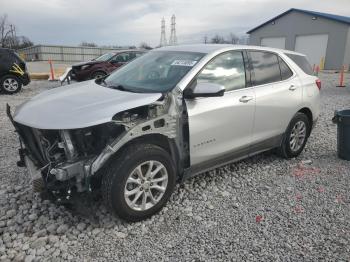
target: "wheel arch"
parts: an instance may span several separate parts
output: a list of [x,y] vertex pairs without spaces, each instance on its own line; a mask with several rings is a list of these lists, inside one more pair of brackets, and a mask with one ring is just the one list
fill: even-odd
[[[301,108],[298,112],[298,113],[302,113],[306,115],[309,121],[310,125],[310,129],[312,128],[313,124],[313,115],[311,109],[307,107],[305,107]],[[310,132],[312,130],[309,130],[309,134]]]
[[93,76],[97,73],[102,73],[106,75],[108,74],[106,71],[101,68],[97,68],[90,73],[90,78],[93,79]]
[[20,81],[22,84],[22,81],[21,76],[18,75],[12,72],[7,72],[5,73],[0,75],[1,80],[2,79],[9,76],[16,77],[16,79]]
[[[181,165],[180,164],[180,153],[175,141],[175,139],[170,138],[162,134],[147,134],[140,136],[133,139],[127,142],[123,145],[112,155],[116,156],[119,155],[122,151],[126,150],[128,147],[133,146],[139,144],[150,144],[158,146],[165,150],[167,152],[168,152],[174,163],[177,173],[180,174]],[[113,156],[112,157],[109,159],[113,159]]]

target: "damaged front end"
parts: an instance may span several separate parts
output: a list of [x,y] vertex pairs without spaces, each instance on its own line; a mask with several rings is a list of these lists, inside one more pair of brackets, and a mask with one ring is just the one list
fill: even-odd
[[181,153],[178,162],[183,163],[183,132],[181,122],[183,121],[182,114],[182,101],[171,92],[152,104],[138,107],[120,112],[114,115],[110,122],[105,123],[90,127],[71,129],[57,130],[33,128],[15,121],[12,117],[10,107],[7,108],[7,112],[20,138],[21,149],[19,150],[20,156],[19,166],[26,166],[33,182],[34,190],[38,191],[47,190],[58,198],[69,199],[71,192],[88,192],[94,190],[93,180],[98,180],[99,172],[109,159],[130,142],[154,134],[170,140],[174,150]]

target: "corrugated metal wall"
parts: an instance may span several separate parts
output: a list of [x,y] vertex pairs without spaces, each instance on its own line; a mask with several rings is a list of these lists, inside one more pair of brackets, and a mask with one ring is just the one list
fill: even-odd
[[36,45],[34,46],[18,50],[18,52],[23,58],[24,56],[26,61],[46,61],[50,59],[55,61],[77,62],[82,61],[88,61],[97,57],[103,54],[113,51],[120,50],[120,49],[101,48],[95,47],[85,47],[63,46],[41,45]]

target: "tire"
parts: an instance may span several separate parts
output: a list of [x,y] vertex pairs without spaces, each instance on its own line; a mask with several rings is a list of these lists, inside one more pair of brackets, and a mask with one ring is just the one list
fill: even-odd
[[[169,199],[174,189],[176,181],[176,172],[174,164],[169,154],[163,149],[155,145],[147,144],[136,144],[129,147],[122,151],[118,157],[112,160],[106,168],[106,172],[102,179],[101,193],[106,207],[115,214],[124,220],[133,222],[145,219],[160,211]],[[137,171],[137,166],[141,172],[149,170],[150,165],[148,161],[152,161],[153,171],[161,170],[154,174],[153,180],[142,180]],[[155,182],[152,186],[152,182],[157,180],[164,179],[163,181]],[[157,190],[156,187],[164,189],[163,192]],[[129,203],[134,201],[137,196],[139,196],[136,200],[135,204]],[[147,177],[146,171],[143,177]],[[164,178],[167,174],[167,182]],[[129,182],[131,181],[138,181],[137,183]],[[158,201],[152,201],[151,194],[153,199]],[[127,192],[131,195],[126,196]],[[134,194],[130,192],[138,192]],[[147,200],[143,201],[144,197]],[[144,205],[142,204],[148,202]]]
[[13,94],[18,92],[21,90],[22,86],[23,85],[21,80],[16,76],[12,75],[4,75],[0,80],[0,89],[3,93],[8,94]]
[[[296,157],[301,153],[304,148],[310,133],[311,128],[311,124],[308,118],[305,114],[298,112],[293,118],[290,123],[284,135],[281,146],[278,149],[278,154],[282,157],[288,159]],[[300,139],[304,133],[304,137],[302,141],[296,138],[299,137],[295,132],[295,128],[299,129]],[[293,149],[293,136],[296,142],[294,143],[295,147]],[[301,131],[304,125],[305,133]],[[294,132],[294,136],[293,135]]]
[[107,75],[106,73],[101,71],[96,71],[98,72],[94,72],[92,75],[91,79],[98,79],[103,77]]

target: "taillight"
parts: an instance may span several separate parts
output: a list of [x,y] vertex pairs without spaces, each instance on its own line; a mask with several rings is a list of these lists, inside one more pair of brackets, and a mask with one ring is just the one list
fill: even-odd
[[318,79],[316,80],[316,84],[319,90],[321,89],[321,81],[322,80]]

